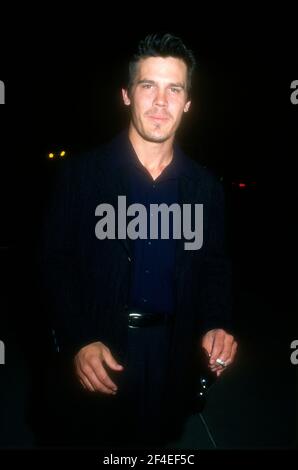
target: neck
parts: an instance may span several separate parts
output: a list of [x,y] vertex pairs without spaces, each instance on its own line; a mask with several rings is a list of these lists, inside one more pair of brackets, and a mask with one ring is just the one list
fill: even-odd
[[131,126],[129,132],[129,138],[137,156],[139,160],[151,175],[153,179],[157,178],[171,161],[173,157],[173,143],[174,139],[173,137],[164,142],[159,143],[147,141],[142,138]]

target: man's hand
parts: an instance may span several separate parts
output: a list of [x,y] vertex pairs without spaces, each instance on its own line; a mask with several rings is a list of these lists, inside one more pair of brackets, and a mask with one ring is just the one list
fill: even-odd
[[[232,335],[228,334],[225,330],[221,329],[214,329],[209,331],[203,336],[202,341],[202,347],[207,353],[209,357],[209,362],[208,367],[219,376],[224,371],[225,367],[232,363],[234,360],[237,349],[237,343]],[[223,365],[219,364],[223,361]]]
[[74,359],[75,371],[78,378],[83,387],[88,390],[94,392],[101,392],[105,394],[111,394],[116,395],[117,387],[110,378],[103,364],[105,364],[115,371],[122,371],[123,367],[115,360],[110,351],[102,342],[95,342],[86,346],[79,350]]

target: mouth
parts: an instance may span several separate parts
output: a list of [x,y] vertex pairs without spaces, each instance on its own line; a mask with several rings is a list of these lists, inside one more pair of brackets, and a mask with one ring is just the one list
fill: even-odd
[[148,115],[148,118],[153,120],[156,121],[160,122],[164,122],[169,120],[169,117],[165,116],[155,115]]

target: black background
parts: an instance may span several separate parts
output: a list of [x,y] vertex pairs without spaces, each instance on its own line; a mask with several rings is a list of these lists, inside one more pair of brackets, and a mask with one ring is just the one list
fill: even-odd
[[[0,368],[1,388],[13,412],[0,434],[0,446],[26,447],[26,439],[22,437],[20,418],[27,401],[14,391],[19,385],[30,398],[33,370],[41,367],[47,334],[39,306],[34,258],[39,226],[52,177],[60,162],[46,158],[49,151],[66,150],[68,159],[73,154],[93,147],[109,139],[125,125],[128,116],[121,102],[120,88],[125,79],[125,60],[136,41],[151,31],[163,29],[181,36],[194,51],[198,64],[193,86],[193,104],[179,133],[179,141],[189,155],[212,170],[222,179],[226,191],[228,249],[233,262],[235,287],[234,306],[236,331],[244,350],[261,353],[266,368],[268,358],[281,363],[281,372],[272,383],[281,391],[284,422],[276,421],[276,426],[287,426],[287,439],[266,441],[264,446],[291,447],[295,444],[295,367],[289,362],[291,341],[298,339],[297,326],[297,196],[298,105],[290,103],[291,82],[298,79],[298,52],[295,46],[295,26],[290,23],[290,11],[285,21],[278,14],[272,19],[268,13],[261,21],[256,13],[250,20],[243,12],[233,12],[235,19],[214,22],[213,15],[199,15],[191,22],[166,19],[157,26],[156,21],[144,21],[144,13],[137,9],[138,20],[124,20],[118,27],[115,17],[122,14],[116,10],[113,15],[98,13],[94,21],[90,12],[77,23],[57,17],[48,22],[47,12],[40,12],[36,28],[32,29],[29,23],[11,29],[2,40],[3,48],[0,79],[6,83],[6,104],[0,108],[1,128],[1,203],[1,250],[3,265],[2,285],[3,289],[0,338],[6,344],[6,364]],[[250,187],[241,189],[232,183],[246,181]],[[272,393],[271,380],[266,393]]]

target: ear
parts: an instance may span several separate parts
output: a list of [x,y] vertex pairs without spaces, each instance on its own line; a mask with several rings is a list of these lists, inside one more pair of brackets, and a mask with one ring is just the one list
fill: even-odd
[[191,101],[189,101],[185,104],[184,108],[184,112],[188,112],[189,109],[191,104]]
[[122,95],[123,101],[126,106],[129,106],[131,102],[128,95],[128,91],[126,89],[122,89]]

